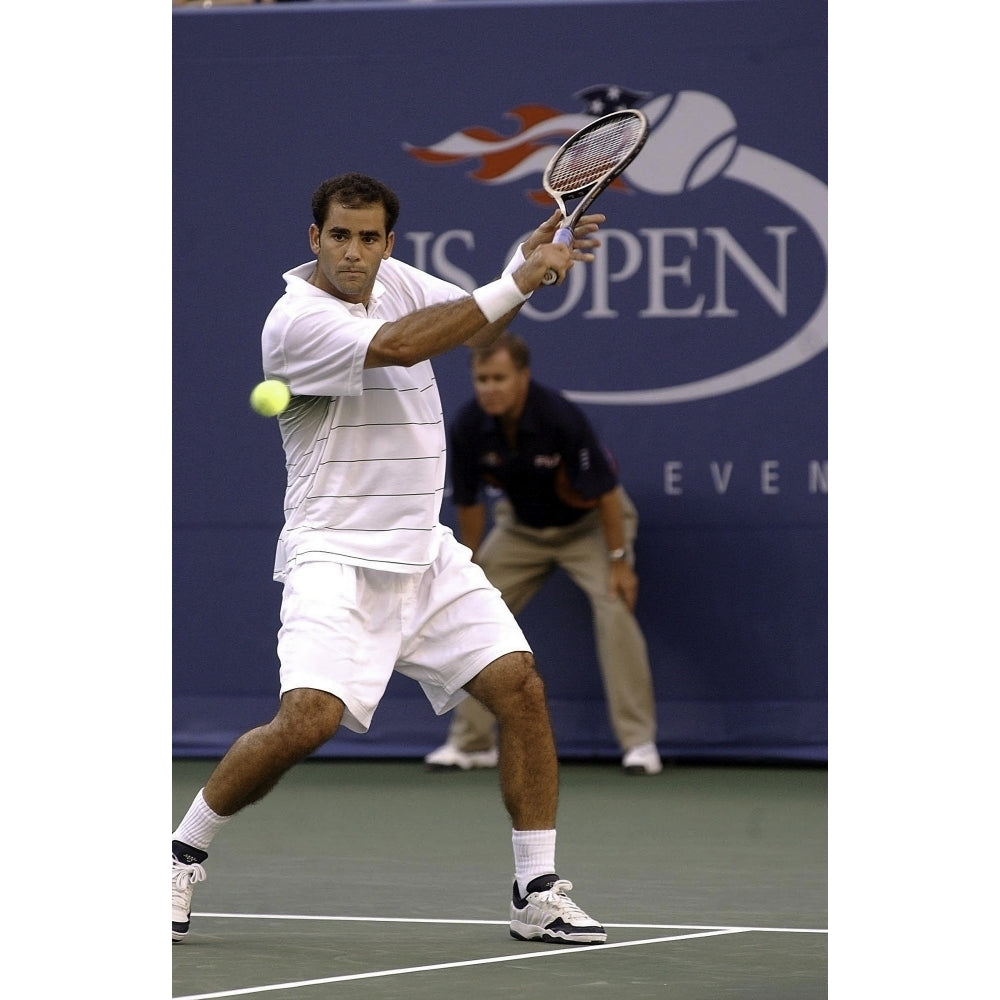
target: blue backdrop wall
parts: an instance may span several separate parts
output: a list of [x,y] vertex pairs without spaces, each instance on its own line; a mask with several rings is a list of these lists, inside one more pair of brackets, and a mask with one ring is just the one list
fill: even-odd
[[[602,195],[606,243],[595,266],[575,268],[565,287],[537,292],[513,328],[532,344],[534,376],[580,402],[613,452],[640,514],[638,613],[649,643],[657,694],[661,752],[678,758],[827,759],[827,32],[825,3],[760,0],[479,3],[314,3],[174,10],[174,299],[174,492],[174,755],[220,755],[240,732],[271,717],[276,706],[279,585],[270,580],[274,545],[281,522],[284,468],[277,427],[249,410],[247,392],[261,376],[259,332],[267,311],[283,289],[280,273],[307,260],[311,193],[322,179],[349,169],[373,173],[402,196],[395,255],[470,288],[493,277],[515,244],[549,212],[541,197],[541,169],[552,151],[588,117],[623,103],[646,110],[653,128],[648,144],[621,184]],[[565,579],[556,576],[526,610],[522,622],[546,678],[560,752],[566,758],[618,755],[606,717],[586,603]],[[448,721],[434,716],[415,684],[396,678],[365,737],[342,732],[320,755],[419,756],[440,743]],[[459,351],[434,363],[447,417],[471,392],[466,355]],[[442,518],[456,523],[447,499]]]

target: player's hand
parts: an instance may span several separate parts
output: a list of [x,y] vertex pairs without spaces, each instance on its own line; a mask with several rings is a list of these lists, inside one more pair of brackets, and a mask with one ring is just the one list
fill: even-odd
[[[574,228],[573,250],[582,252],[573,256],[576,260],[593,260],[593,255],[586,252],[602,244],[594,235],[606,220],[606,215],[599,213],[582,215]],[[562,213],[558,209],[529,236],[521,248],[526,258],[538,247],[551,243],[558,228],[563,219]]]
[[574,252],[566,245],[549,242],[536,247],[514,273],[514,279],[525,294],[533,291],[542,285],[545,274],[551,269],[557,276],[556,284],[561,284],[574,262]]
[[601,246],[603,242],[595,236],[601,226],[606,220],[606,215],[598,213],[581,216],[574,227],[573,231],[574,235],[573,250],[579,252],[574,254],[574,260],[592,261],[594,255],[585,251]]

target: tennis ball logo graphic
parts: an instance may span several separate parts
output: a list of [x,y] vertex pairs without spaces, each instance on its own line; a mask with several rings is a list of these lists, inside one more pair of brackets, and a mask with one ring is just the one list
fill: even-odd
[[[763,193],[793,211],[812,233],[825,259],[827,254],[827,185],[795,164],[761,150],[739,144],[734,116],[724,101],[704,92],[684,91],[676,95],[662,94],[642,106],[652,129],[642,152],[626,171],[625,182],[637,190],[656,195],[676,195],[695,190],[718,177]],[[688,382],[652,388],[602,391],[562,388],[565,395],[576,403],[613,405],[663,405],[713,397],[767,381],[804,364],[827,348],[827,293],[825,287],[812,315],[782,343],[758,357],[721,372]]]
[[626,181],[638,189],[657,194],[677,194],[703,186],[721,173],[731,161],[737,148],[736,121],[731,111],[725,103],[712,95],[701,92],[682,91],[676,95],[665,94],[655,98],[642,108],[650,123],[650,135],[643,150],[626,171]]

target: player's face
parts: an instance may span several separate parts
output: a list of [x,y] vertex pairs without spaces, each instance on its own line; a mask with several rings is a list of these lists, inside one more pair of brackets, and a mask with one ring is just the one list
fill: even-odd
[[516,420],[523,410],[530,380],[530,369],[517,369],[507,350],[501,350],[473,365],[472,373],[476,397],[482,409],[491,416]]
[[385,232],[385,209],[379,204],[357,208],[348,208],[331,201],[323,228],[319,229],[313,224],[309,231],[310,244],[318,264],[314,283],[328,293],[350,303],[368,303],[381,261],[391,255],[395,234]]

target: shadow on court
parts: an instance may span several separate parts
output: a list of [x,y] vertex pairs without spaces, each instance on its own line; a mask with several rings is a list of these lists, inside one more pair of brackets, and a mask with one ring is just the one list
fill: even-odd
[[[668,998],[672,1000],[826,1000],[827,991],[827,768],[679,764],[654,777],[626,777],[614,763],[563,763],[557,857],[560,874],[574,882],[573,898],[609,930],[606,946],[564,947],[513,941],[507,931],[507,909],[513,868],[509,823],[500,801],[495,772],[428,773],[421,761],[321,760],[298,765],[266,799],[234,818],[217,837],[205,867],[209,878],[195,889],[191,933],[173,949],[173,998],[264,997],[268,1000],[468,998],[474,1000],[544,996],[549,1000]],[[208,775],[215,761],[178,760],[173,763],[175,824]]]

